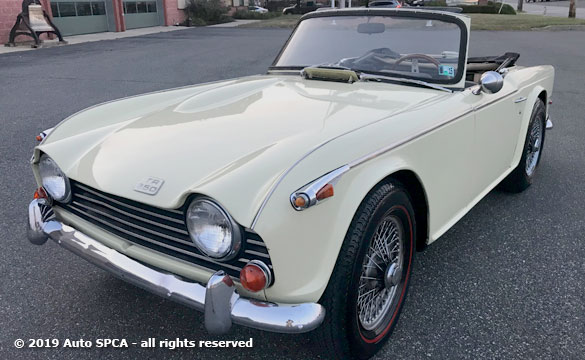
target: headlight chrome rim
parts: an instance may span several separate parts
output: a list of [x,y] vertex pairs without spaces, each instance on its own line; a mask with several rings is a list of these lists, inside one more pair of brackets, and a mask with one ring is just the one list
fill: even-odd
[[[52,158],[46,154],[42,154],[38,164],[39,174],[41,178],[41,184],[42,186],[51,198],[53,200],[63,203],[68,203],[71,199],[72,195],[71,191],[71,187],[69,179]],[[54,172],[51,176],[57,176],[63,180],[63,195],[60,196],[52,186],[54,185],[46,181],[49,176],[51,171]],[[52,168],[47,168],[44,166],[52,166]]]
[[[210,198],[200,196],[192,200],[186,210],[185,215],[185,221],[191,239],[194,245],[206,256],[211,259],[218,261],[227,261],[233,259],[239,252],[241,248],[242,238],[240,227],[224,208]],[[229,223],[229,227],[231,234],[231,243],[227,251],[223,251],[219,256],[208,249],[199,241],[195,238],[195,234],[190,222],[189,218],[192,208],[197,204],[202,204],[209,205],[224,217],[227,223]]]

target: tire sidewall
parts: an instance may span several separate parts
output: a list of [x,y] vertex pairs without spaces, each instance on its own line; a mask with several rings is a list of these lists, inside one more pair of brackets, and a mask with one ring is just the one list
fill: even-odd
[[[393,188],[379,203],[368,221],[353,267],[349,291],[352,297],[348,299],[347,316],[349,335],[353,354],[359,358],[368,358],[378,351],[388,339],[398,320],[408,287],[415,247],[416,231],[414,212],[410,199],[406,192],[399,188]],[[357,313],[357,305],[359,281],[361,275],[363,262],[379,223],[389,215],[395,215],[400,221],[404,231],[403,242],[403,247],[405,251],[401,288],[396,295],[399,300],[396,306],[386,314],[385,325],[380,333],[376,334],[361,327]]]

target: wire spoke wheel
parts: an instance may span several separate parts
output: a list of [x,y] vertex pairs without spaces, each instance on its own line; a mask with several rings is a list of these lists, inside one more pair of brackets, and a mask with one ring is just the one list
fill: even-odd
[[358,316],[361,326],[367,330],[375,330],[383,324],[389,311],[395,307],[397,302],[397,296],[400,292],[400,283],[404,261],[404,230],[400,221],[395,215],[390,215],[382,220],[375,231],[374,236],[368,249],[362,265],[362,269],[359,282],[357,306]]
[[534,172],[538,163],[539,158],[541,150],[543,137],[543,125],[541,121],[533,121],[530,130],[529,134],[526,158],[526,167],[525,171],[528,176],[531,176]]

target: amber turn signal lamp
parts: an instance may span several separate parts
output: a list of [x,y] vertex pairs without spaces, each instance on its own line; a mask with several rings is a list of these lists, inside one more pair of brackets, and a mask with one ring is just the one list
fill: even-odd
[[266,288],[269,283],[269,279],[270,275],[267,268],[265,264],[260,265],[260,264],[253,260],[247,264],[243,267],[240,273],[240,281],[243,287],[248,290],[252,292],[257,292],[262,290]]
[[307,202],[305,198],[301,196],[299,196],[295,198],[294,203],[295,206],[300,208],[304,208],[306,206]]
[[45,191],[43,187],[39,187],[35,192],[33,197],[35,198],[33,199],[48,199],[48,196]]
[[37,135],[36,138],[36,140],[40,142],[40,141],[44,140],[43,139],[41,135]]
[[333,185],[329,184],[327,184],[321,188],[316,194],[316,199],[320,201],[330,197],[334,196],[334,190]]

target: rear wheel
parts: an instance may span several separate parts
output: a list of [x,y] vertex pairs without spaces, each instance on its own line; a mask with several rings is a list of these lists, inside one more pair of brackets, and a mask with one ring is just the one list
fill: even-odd
[[538,165],[540,161],[545,138],[546,118],[546,108],[542,100],[538,99],[535,104],[533,109],[526,136],[522,156],[518,165],[503,181],[501,185],[504,190],[517,193],[523,191],[531,185]]
[[321,327],[316,330],[319,341],[319,347],[325,347],[327,358],[343,359],[348,358],[366,359],[374,355],[388,339],[398,319],[407,290],[415,246],[415,223],[414,212],[409,196],[402,186],[396,182],[388,182],[375,187],[362,203],[356,213],[344,240],[336,265],[326,290],[320,301],[327,311],[327,316]]

